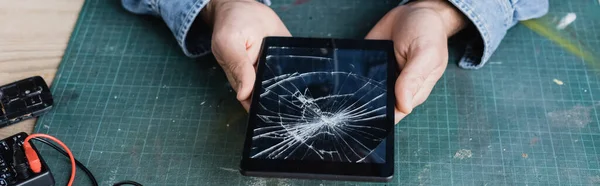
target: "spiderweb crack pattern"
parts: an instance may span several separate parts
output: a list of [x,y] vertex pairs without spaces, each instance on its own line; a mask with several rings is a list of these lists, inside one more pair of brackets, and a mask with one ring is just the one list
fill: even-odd
[[353,72],[337,71],[319,71],[283,73],[276,64],[280,61],[295,59],[307,60],[327,64],[337,63],[334,58],[311,56],[287,55],[269,55],[267,59],[265,73],[272,73],[273,77],[262,81],[262,92],[259,97],[260,101],[258,116],[260,123],[254,130],[253,144],[268,144],[260,148],[253,146],[251,158],[275,159],[314,160],[345,162],[366,162],[371,161],[384,162],[385,158],[373,153],[376,147],[384,140],[387,133],[382,124],[386,118],[386,98],[385,79],[378,81]]

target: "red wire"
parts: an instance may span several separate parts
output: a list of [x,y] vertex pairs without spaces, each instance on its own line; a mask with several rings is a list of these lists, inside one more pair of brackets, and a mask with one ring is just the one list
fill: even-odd
[[76,168],[75,159],[72,153],[68,147],[61,141],[54,137],[46,134],[32,134],[25,138],[23,147],[24,147],[30,166],[30,167],[34,172],[38,171],[38,173],[41,169],[41,162],[40,162],[36,152],[34,151],[29,142],[30,139],[38,137],[49,139],[60,145],[68,154],[71,162],[71,173],[69,181],[67,185],[68,186],[72,186],[75,176]]

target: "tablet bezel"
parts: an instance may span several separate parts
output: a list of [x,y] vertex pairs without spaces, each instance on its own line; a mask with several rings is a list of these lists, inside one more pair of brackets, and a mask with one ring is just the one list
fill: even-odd
[[257,72],[253,95],[259,95],[262,90],[262,76],[265,68],[264,63],[268,54],[263,51],[269,47],[293,47],[316,48],[332,48],[387,51],[388,55],[387,104],[386,110],[389,135],[386,139],[386,160],[384,164],[370,163],[357,163],[293,160],[254,159],[250,158],[250,151],[252,143],[253,130],[256,125],[253,121],[257,121],[257,109],[253,109],[252,105],[258,105],[258,99],[253,96],[251,106],[249,113],[248,122],[244,147],[240,170],[243,175],[253,176],[272,177],[304,178],[309,179],[325,179],[359,181],[388,181],[392,177],[394,170],[394,108],[395,104],[394,85],[399,71],[394,53],[392,41],[384,40],[364,40],[317,38],[279,37],[266,37],[263,41],[261,51],[257,64]]

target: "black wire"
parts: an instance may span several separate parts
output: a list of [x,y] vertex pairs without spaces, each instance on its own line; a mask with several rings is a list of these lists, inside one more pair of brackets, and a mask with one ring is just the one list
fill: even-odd
[[[75,162],[78,167],[81,168],[90,179],[92,183],[93,186],[98,186],[98,183],[96,179],[89,169],[76,159],[75,158]],[[69,157],[68,153],[64,150],[56,145],[42,138],[39,138],[35,137],[37,138],[32,138],[32,140],[35,140],[45,144],[53,148],[62,154],[67,157]]]
[[[98,183],[96,179],[89,169],[84,165],[76,159],[74,159],[77,166],[83,170],[90,179],[92,182],[93,186],[98,186]],[[68,153],[63,149],[52,143],[42,138],[37,138],[38,137],[31,139],[38,141],[47,145],[51,147],[67,157],[69,157]],[[114,184],[113,186],[130,185],[139,186],[143,186],[143,185],[134,181],[126,180]]]
[[143,186],[143,185],[134,181],[126,180],[127,181],[123,181],[113,184],[113,186],[129,185],[139,186]]

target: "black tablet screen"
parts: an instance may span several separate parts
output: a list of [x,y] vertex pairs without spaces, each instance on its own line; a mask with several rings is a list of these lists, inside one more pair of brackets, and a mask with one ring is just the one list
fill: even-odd
[[250,158],[263,159],[298,160],[361,163],[386,163],[385,138],[388,134],[386,130],[386,109],[387,101],[388,55],[387,51],[325,48],[268,47],[262,72],[258,80],[262,82],[260,95],[254,95],[259,104],[254,106],[256,110],[250,154]]

